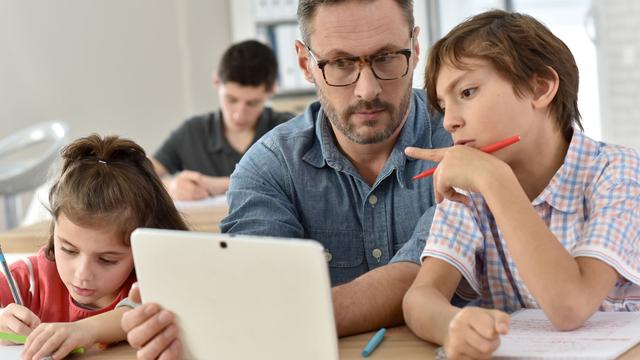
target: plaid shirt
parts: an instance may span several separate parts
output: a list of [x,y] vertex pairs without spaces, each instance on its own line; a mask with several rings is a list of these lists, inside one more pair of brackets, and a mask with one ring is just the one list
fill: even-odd
[[[563,164],[546,187],[531,204],[556,237],[573,257],[582,256],[596,258],[612,266],[621,276],[598,310],[605,311],[640,311],[640,155],[633,150],[592,140],[579,131],[575,131]],[[523,282],[490,210],[483,197],[478,193],[470,193],[471,203],[469,207],[459,203],[446,201],[438,205],[427,242],[421,257],[435,257],[447,262],[459,270],[464,279],[457,290],[458,294],[467,299],[476,299],[475,305],[512,312],[522,307],[539,308],[538,304]]]

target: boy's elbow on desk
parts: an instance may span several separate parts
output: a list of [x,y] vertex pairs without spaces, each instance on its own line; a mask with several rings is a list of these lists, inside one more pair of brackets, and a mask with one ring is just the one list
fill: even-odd
[[559,331],[571,331],[581,327],[584,323],[594,312],[587,313],[583,311],[575,304],[568,304],[565,306],[557,306],[551,311],[543,309],[555,329]]

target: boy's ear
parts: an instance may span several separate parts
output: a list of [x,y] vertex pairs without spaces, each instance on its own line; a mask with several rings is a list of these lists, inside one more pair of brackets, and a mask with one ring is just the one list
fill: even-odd
[[544,108],[549,106],[557,94],[560,79],[556,71],[552,67],[547,67],[548,70],[546,74],[536,74],[532,80],[533,94],[532,104],[534,108]]

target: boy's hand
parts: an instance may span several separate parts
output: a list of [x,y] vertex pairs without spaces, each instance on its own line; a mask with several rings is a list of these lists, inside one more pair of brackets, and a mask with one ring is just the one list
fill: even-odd
[[[40,323],[40,319],[29,309],[23,306],[12,303],[1,309],[0,310],[0,331],[13,333],[21,335],[28,336]],[[12,342],[2,341],[1,344],[9,344]]]
[[207,186],[201,173],[193,171],[185,170],[176,175],[171,181],[168,186],[167,189],[171,197],[175,200],[199,200],[208,197],[209,193]]
[[90,348],[95,342],[94,334],[91,328],[87,328],[78,322],[72,322],[70,323],[42,323],[28,336],[22,356],[22,359],[29,360],[39,360],[49,356],[56,360],[64,358],[76,348],[83,347],[86,349]]
[[500,341],[499,336],[507,333],[509,329],[510,319],[509,315],[503,312],[496,310],[492,310],[475,307],[465,307],[450,321],[448,332],[444,342],[444,349],[448,359],[489,359],[494,351],[498,348]]
[[466,196],[458,192],[456,188],[472,192],[481,192],[481,186],[484,176],[491,176],[496,174],[500,169],[500,165],[507,165],[496,157],[469,146],[457,145],[449,148],[433,149],[424,149],[412,147],[408,147],[404,150],[406,155],[417,159],[428,160],[439,163],[433,177],[436,200],[439,203],[446,199],[463,203],[468,204],[470,200]]

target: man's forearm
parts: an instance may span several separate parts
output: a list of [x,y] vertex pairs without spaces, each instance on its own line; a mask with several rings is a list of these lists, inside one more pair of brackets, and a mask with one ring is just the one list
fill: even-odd
[[343,336],[375,330],[384,326],[395,326],[403,323],[402,304],[403,296],[414,280],[420,267],[416,264],[407,262],[401,262],[387,265],[369,272],[348,283],[333,288],[332,292],[334,311],[338,335]]

